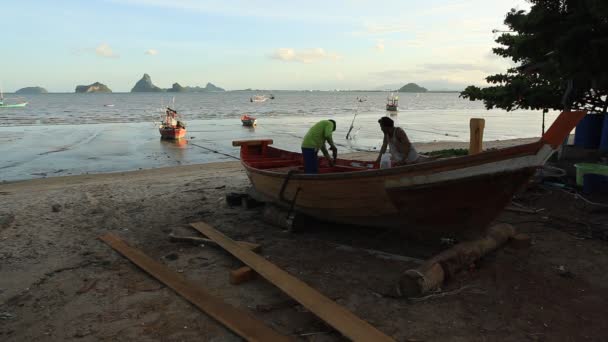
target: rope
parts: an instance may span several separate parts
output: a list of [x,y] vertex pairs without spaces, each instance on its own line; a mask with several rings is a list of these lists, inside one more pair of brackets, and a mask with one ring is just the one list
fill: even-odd
[[192,145],[197,147],[202,148],[209,151],[214,153],[223,155],[237,160],[242,160],[238,157],[236,157],[232,155],[221,152],[193,143],[189,142],[189,145]]

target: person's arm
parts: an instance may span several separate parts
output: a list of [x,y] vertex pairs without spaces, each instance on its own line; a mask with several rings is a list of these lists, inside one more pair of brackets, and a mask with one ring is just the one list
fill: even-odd
[[[334,143],[333,140],[333,125],[328,125],[325,130],[325,139],[329,144],[332,151],[333,156],[334,157],[330,159],[327,155],[328,160],[331,160],[330,165],[334,164],[337,157],[337,148]],[[323,144],[323,148],[325,148],[325,144]]]
[[388,135],[384,134],[382,148],[381,146],[380,152],[377,158],[376,163],[376,164],[380,163],[380,161],[382,156],[386,151],[388,143],[387,136]]
[[328,161],[329,165],[333,167],[334,166],[334,162],[333,158],[331,158],[325,145],[324,143],[321,148],[321,150],[324,156]]

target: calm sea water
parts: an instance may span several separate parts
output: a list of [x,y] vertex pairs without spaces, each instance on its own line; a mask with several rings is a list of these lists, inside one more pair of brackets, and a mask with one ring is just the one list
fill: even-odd
[[[224,93],[154,94],[48,94],[27,96],[28,107],[20,109],[0,109],[0,181],[92,172],[108,172],[225,160],[239,153],[231,145],[231,140],[250,138],[274,138],[276,146],[298,151],[301,139],[310,126],[320,119],[335,118],[339,125],[334,137],[342,152],[374,149],[380,146],[382,137],[377,124],[378,118],[388,114],[384,109],[387,93],[378,92],[274,92],[275,99],[260,103],[252,103],[248,100],[256,92],[228,92]],[[530,111],[507,112],[498,110],[486,111],[482,103],[460,99],[456,93],[428,93],[424,94],[400,94],[400,111],[391,117],[404,128],[413,142],[446,141],[469,141],[469,118],[481,117],[486,119],[484,140],[493,140],[540,136],[542,113]],[[175,144],[160,141],[157,126],[163,107],[168,105],[178,110],[188,125],[187,143]],[[242,128],[239,118],[244,113],[256,116],[259,120],[256,128]],[[354,139],[346,140],[345,136],[355,114]],[[555,119],[557,113],[548,113],[547,126]]]

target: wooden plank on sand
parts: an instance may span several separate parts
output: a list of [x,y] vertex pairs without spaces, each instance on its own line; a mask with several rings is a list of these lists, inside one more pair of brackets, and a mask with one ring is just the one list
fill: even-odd
[[280,334],[269,327],[249,314],[226,303],[220,299],[213,296],[199,286],[189,281],[179,274],[171,270],[164,265],[152,259],[139,250],[128,245],[116,235],[109,233],[98,237],[103,241],[155,278],[171,288],[187,300],[240,336],[249,341],[293,341],[288,337]]
[[356,316],[351,312],[320,293],[300,280],[258,255],[240,246],[234,241],[212,227],[203,222],[190,223],[194,228],[216,242],[227,251],[257,272],[260,275],[297,301],[324,321],[347,337],[354,341],[393,341],[393,339],[384,334],[365,321]]

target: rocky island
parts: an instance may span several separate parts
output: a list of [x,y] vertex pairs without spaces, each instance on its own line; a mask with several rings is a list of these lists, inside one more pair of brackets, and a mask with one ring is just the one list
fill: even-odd
[[139,80],[131,90],[131,92],[162,92],[163,90],[152,83],[150,76],[147,73],[143,75],[142,79]]
[[174,83],[171,88],[167,89],[168,92],[223,92],[226,90],[225,89],[218,87],[211,83],[206,83],[208,84],[204,87],[198,87],[200,86],[192,87],[188,86],[184,87],[182,86],[178,83]]
[[25,87],[20,89],[15,92],[15,94],[45,94],[49,92],[45,89],[45,88],[37,86],[33,86],[35,87]]
[[408,83],[396,91],[401,92],[420,93],[424,93],[428,91],[427,89],[418,85],[414,83]]
[[94,83],[89,85],[80,85],[76,86],[75,92],[78,93],[110,93],[113,91],[104,84],[97,82]]

